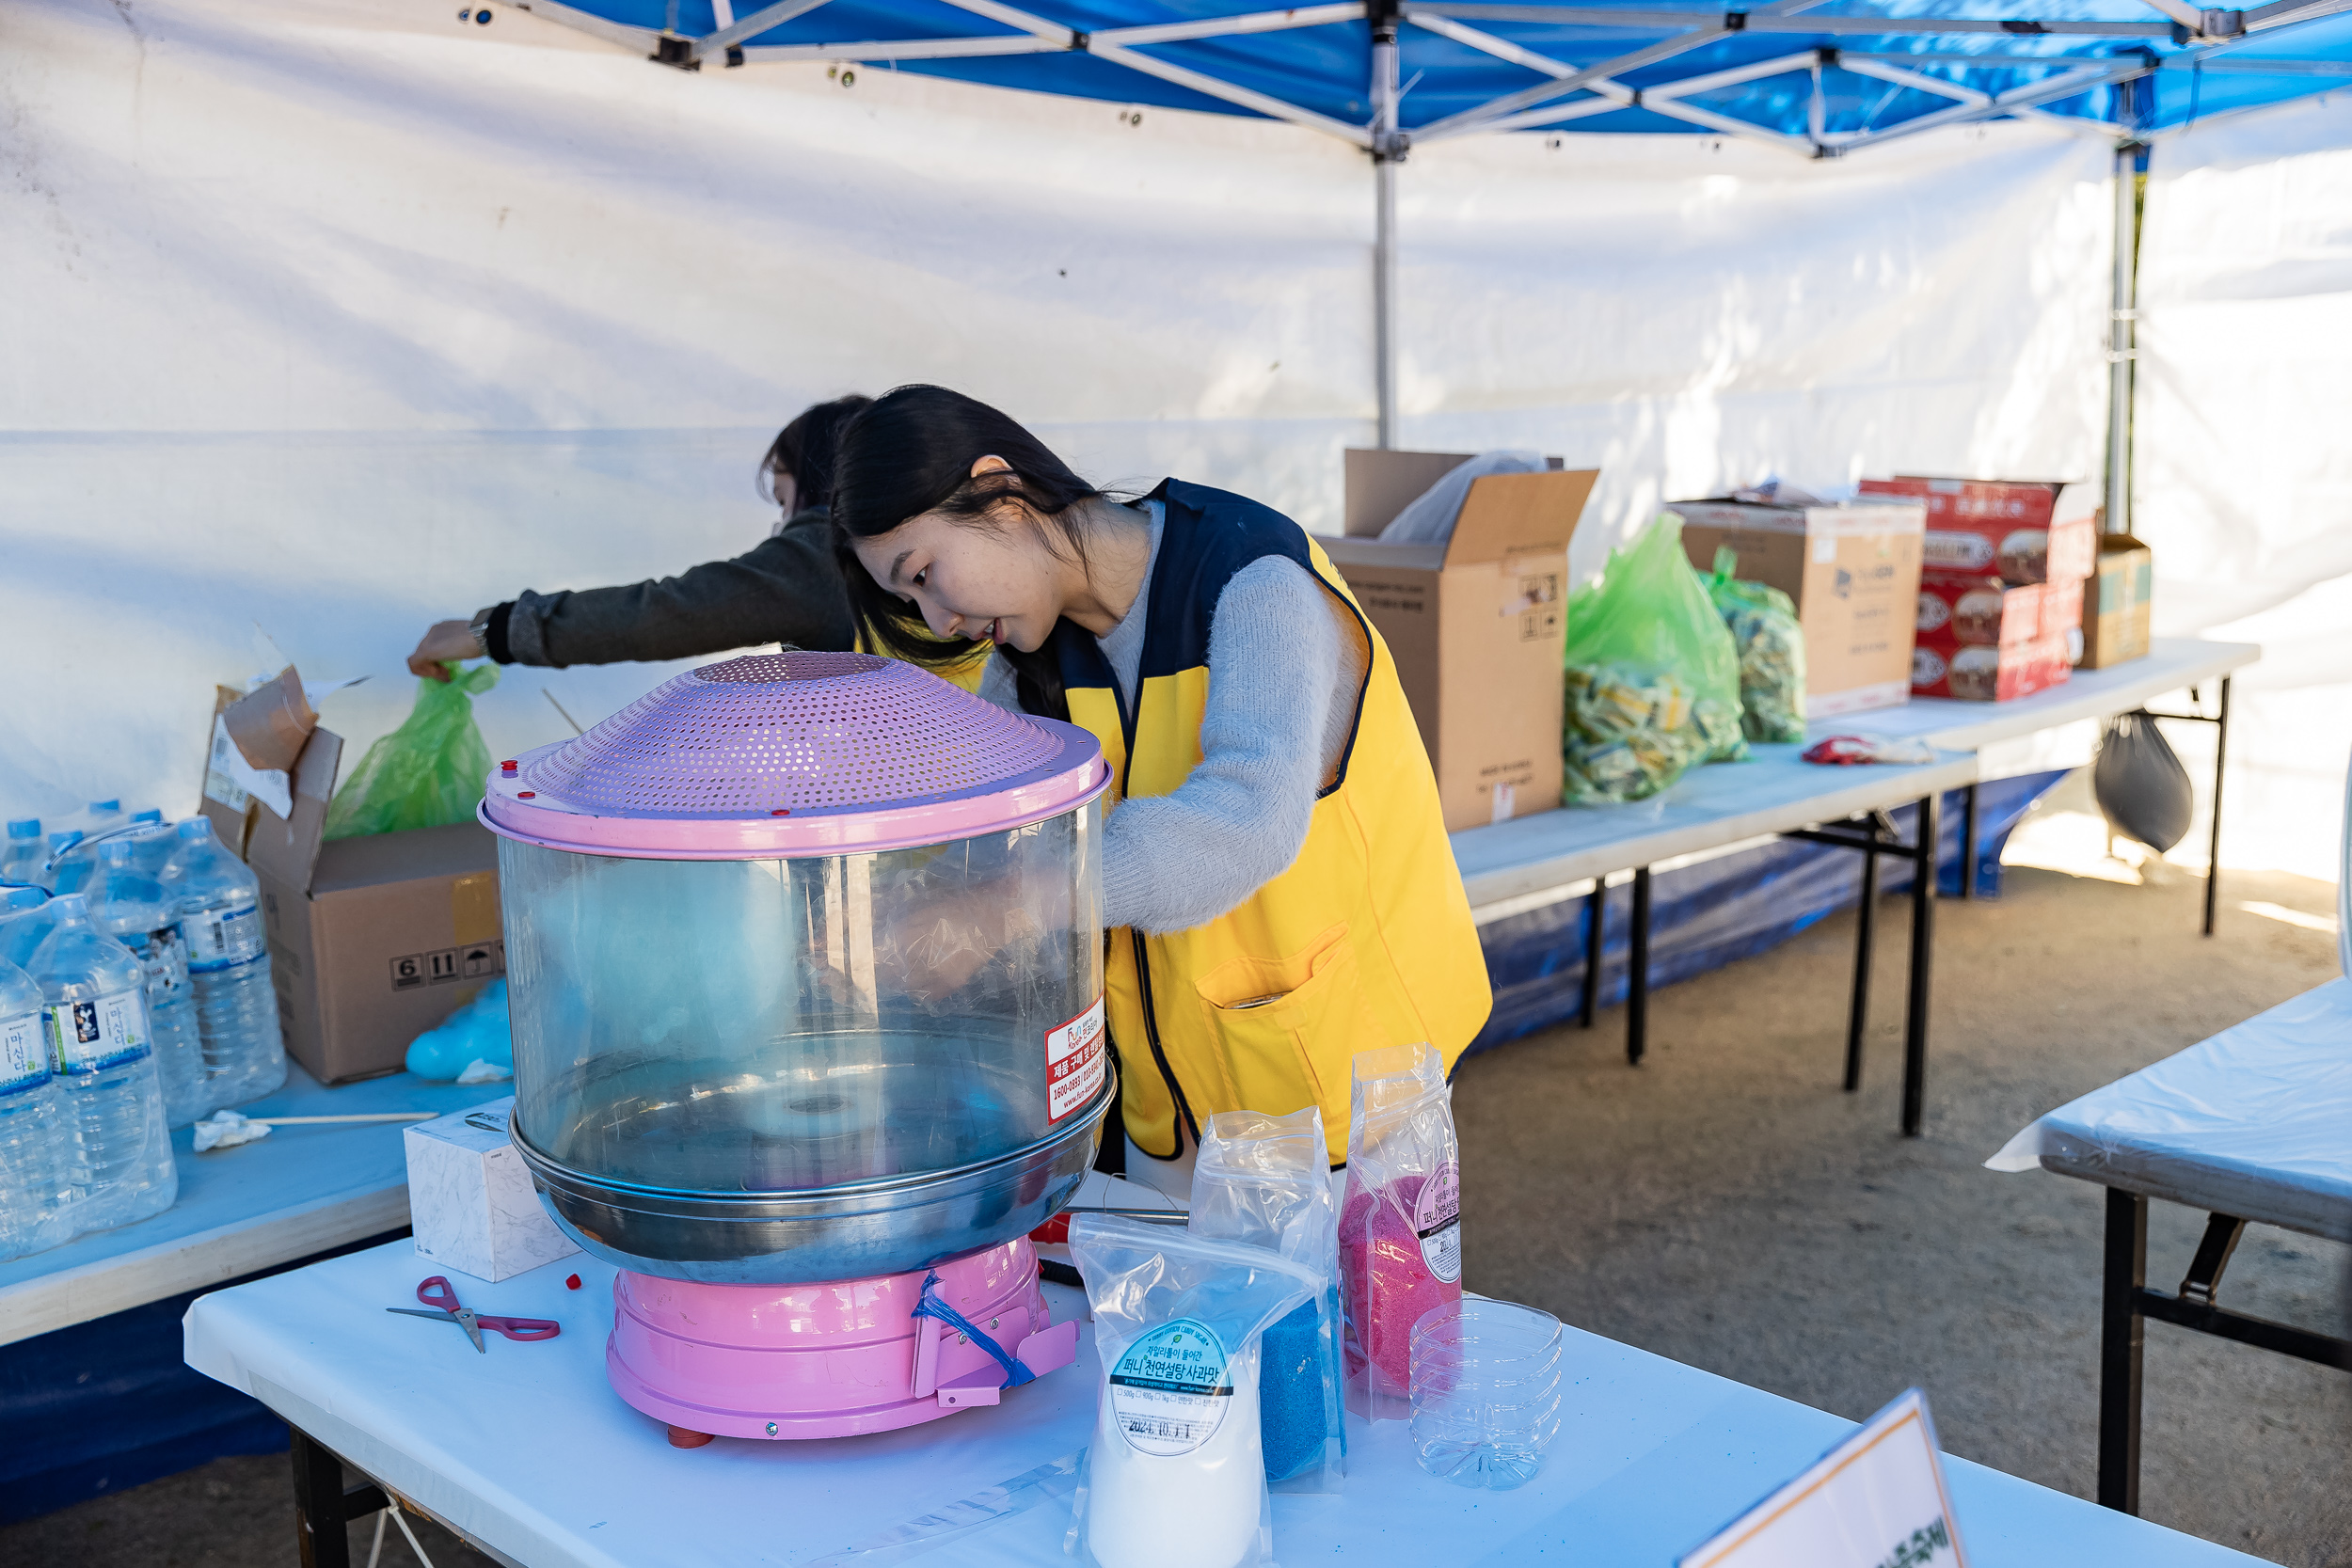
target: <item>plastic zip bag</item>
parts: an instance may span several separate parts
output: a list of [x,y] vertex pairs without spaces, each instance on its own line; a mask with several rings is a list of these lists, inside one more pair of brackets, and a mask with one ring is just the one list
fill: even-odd
[[1271,1489],[1285,1493],[1339,1492],[1345,1475],[1336,1215],[1321,1110],[1311,1106],[1279,1117],[1246,1110],[1216,1114],[1203,1128],[1191,1186],[1188,1230],[1191,1235],[1261,1245],[1316,1271],[1324,1280],[1318,1294],[1264,1330],[1262,1337],[1261,1424],[1265,1473]]
[[1343,1291],[1347,1406],[1369,1420],[1409,1418],[1410,1338],[1414,1326],[1428,1310],[1460,1301],[1459,1152],[1441,1055],[1424,1043],[1358,1053],[1351,1066],[1351,1122],[1346,1190],[1338,1227]]
[[1786,593],[1758,582],[1735,580],[1737,555],[1728,545],[1717,548],[1712,575],[1705,580],[1708,595],[1732,636],[1738,657],[1742,734],[1748,741],[1763,743],[1800,743],[1804,739],[1806,674],[1804,632],[1793,602]]
[[2185,838],[2191,824],[2195,793],[2187,773],[2148,711],[2140,709],[2109,718],[2092,766],[2093,797],[2112,830],[2162,854]]
[[323,834],[328,840],[440,826],[472,819],[490,768],[489,752],[472,716],[472,698],[497,684],[498,667],[486,662],[457,673],[448,683],[421,677],[411,714],[396,730],[373,743],[329,804]]
[[1271,1509],[1264,1474],[1259,1409],[1260,1334],[1322,1288],[1315,1271],[1267,1249],[1111,1216],[1081,1214],[1070,1224],[1070,1252],[1088,1287],[1102,1379],[1097,1425],[1082,1468],[1065,1551],[1095,1568],[1263,1568],[1273,1561]]
[[1680,517],[1661,515],[1628,546],[1613,551],[1600,580],[1579,588],[1569,600],[1565,655],[1564,799],[1570,803],[1613,803],[1643,799],[1669,787],[1691,767],[1706,761],[1736,761],[1747,756],[1740,727],[1739,656],[1730,635],[1682,548]]

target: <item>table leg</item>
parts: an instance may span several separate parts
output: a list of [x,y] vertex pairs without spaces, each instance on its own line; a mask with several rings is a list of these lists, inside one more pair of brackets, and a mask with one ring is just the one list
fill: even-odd
[[346,1525],[351,1521],[391,1506],[388,1496],[372,1481],[345,1488],[341,1458],[296,1428],[289,1428],[300,1568],[351,1568]]
[[1874,946],[1875,908],[1878,894],[1877,851],[1865,848],[1862,871],[1860,901],[1858,906],[1853,974],[1843,1088],[1850,1093],[1857,1091],[1861,1084]]
[[1593,890],[1587,896],[1584,961],[1580,1001],[1580,1026],[1586,1029],[1593,1028],[1597,1008],[1604,946],[1606,876],[1596,878]]
[[2228,729],[2232,677],[2224,674],[2220,682],[2218,714],[2216,732],[2216,755],[2212,798],[2208,875],[2206,880],[2202,931],[2207,937],[2215,933],[2217,901],[2218,854],[2221,828],[2223,771]]
[[1979,820],[1979,785],[1972,782],[1963,790],[1963,816],[1960,839],[1960,858],[1961,871],[1960,896],[1964,900],[1972,900],[1977,896]]
[[2148,1199],[2112,1187],[2106,1191],[2103,1278],[2097,1499],[2100,1505],[2132,1514],[2137,1514],[2141,1419],[2144,1323],[2137,1298],[2145,1282]]
[[1651,875],[1648,866],[1638,868],[1633,876],[1629,941],[1627,1057],[1629,1065],[1638,1065],[1645,1054],[1648,949],[1651,904]]
[[1915,849],[1901,1122],[1904,1136],[1919,1136],[1922,1126],[1937,868],[1939,796],[1931,794],[1918,801],[1915,830]]

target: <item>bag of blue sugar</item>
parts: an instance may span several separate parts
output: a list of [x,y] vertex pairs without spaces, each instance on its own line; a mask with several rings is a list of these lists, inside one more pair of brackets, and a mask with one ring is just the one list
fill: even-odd
[[1221,1113],[1205,1123],[1191,1192],[1188,1230],[1192,1235],[1261,1246],[1316,1272],[1325,1289],[1263,1331],[1259,1397],[1262,1445],[1266,1480],[1285,1493],[1338,1491],[1344,1475],[1343,1386],[1338,1275],[1337,1213],[1327,1172],[1330,1159],[1319,1110],[1312,1106],[1279,1117],[1248,1111]]

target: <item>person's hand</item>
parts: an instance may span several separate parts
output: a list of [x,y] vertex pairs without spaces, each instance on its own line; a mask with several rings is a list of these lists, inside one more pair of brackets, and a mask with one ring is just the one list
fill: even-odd
[[407,667],[415,674],[447,683],[452,677],[452,665],[467,659],[484,657],[486,652],[475,636],[468,619],[439,621],[430,627],[407,659]]

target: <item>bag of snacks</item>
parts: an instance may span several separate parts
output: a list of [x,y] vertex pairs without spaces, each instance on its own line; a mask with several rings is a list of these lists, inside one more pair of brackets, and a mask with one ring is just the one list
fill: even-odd
[[1408,1418],[1412,1328],[1427,1311],[1461,1300],[1458,1146],[1441,1055],[1426,1043],[1357,1053],[1351,1067],[1351,1128],[1345,1194],[1339,1222],[1348,1407],[1370,1420]]
[[1564,798],[1568,803],[1613,803],[1643,799],[1671,786],[1688,768],[1704,762],[1741,760],[1747,755],[1740,718],[1740,660],[1729,632],[1682,550],[1680,517],[1665,513],[1651,523],[1629,546],[1613,550],[1600,580],[1579,589],[1569,601],[1565,656]]
[[1272,1561],[1272,1528],[1260,1420],[1260,1335],[1323,1289],[1320,1274],[1265,1248],[1109,1215],[1079,1214],[1070,1223],[1069,1248],[1088,1291],[1101,1371],[1097,1425],[1084,1462],[1064,1552],[1095,1568],[1258,1568]]
[[1344,1473],[1338,1253],[1335,1208],[1321,1112],[1311,1106],[1282,1117],[1247,1110],[1217,1113],[1204,1124],[1191,1187],[1188,1230],[1191,1235],[1262,1245],[1317,1271],[1325,1281],[1322,1291],[1263,1332],[1260,1405],[1265,1472],[1270,1486],[1286,1493],[1337,1492]]
[[1708,594],[1732,636],[1738,653],[1742,731],[1746,740],[1762,743],[1802,743],[1805,735],[1804,695],[1806,680],[1804,634],[1793,601],[1781,591],[1757,582],[1735,580],[1737,556],[1728,545],[1717,548],[1712,575],[1706,580]]

